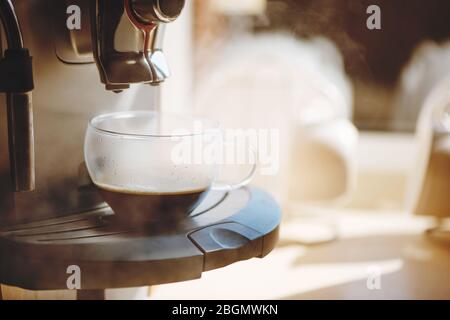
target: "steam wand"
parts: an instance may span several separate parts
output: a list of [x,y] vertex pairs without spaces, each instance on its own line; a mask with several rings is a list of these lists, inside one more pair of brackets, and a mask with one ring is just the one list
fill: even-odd
[[9,147],[10,167],[13,189],[15,192],[33,191],[35,187],[34,139],[32,99],[31,92],[34,88],[32,69],[32,59],[28,51],[23,44],[23,40],[19,24],[12,4],[10,0],[0,0],[0,18],[6,35],[8,48],[5,50],[4,57],[0,59],[0,92],[5,92],[7,96],[8,131]]

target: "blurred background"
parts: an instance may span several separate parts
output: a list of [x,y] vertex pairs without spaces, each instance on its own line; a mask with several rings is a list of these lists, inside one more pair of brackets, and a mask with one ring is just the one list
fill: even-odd
[[[430,156],[431,132],[449,129],[445,122],[449,115],[445,105],[429,107],[443,111],[432,119],[423,111],[426,100],[450,72],[450,3],[442,0],[425,1],[413,0],[406,5],[400,1],[330,0],[253,0],[237,1],[208,0],[190,1],[181,18],[167,29],[166,50],[174,75],[163,87],[163,109],[194,112],[220,120],[227,128],[280,129],[279,170],[276,175],[257,177],[256,182],[276,194],[280,200],[324,200],[346,198],[339,203],[351,207],[404,209],[416,206]],[[368,8],[372,5],[378,5],[381,29],[368,29],[367,22],[373,14]],[[418,130],[421,114],[424,125]]]
[[[317,1],[305,0],[277,0],[231,1],[209,0],[207,1],[194,1],[194,19],[195,69],[200,77],[204,71],[201,67],[219,56],[225,46],[244,34],[253,36],[282,33],[294,41],[303,42],[319,37],[329,40],[336,48],[343,64],[343,71],[350,79],[354,89],[354,109],[353,120],[357,127],[362,130],[401,131],[413,132],[422,101],[407,101],[414,104],[406,106],[404,101],[396,99],[400,89],[409,84],[407,77],[412,75],[412,64],[422,58],[420,69],[414,72],[435,73],[433,80],[430,76],[425,80],[435,83],[449,71],[448,57],[450,28],[448,24],[450,4],[445,1],[437,0],[427,1],[426,5],[420,0],[409,1],[407,5],[399,1],[373,1],[355,0],[343,1],[321,0]],[[366,14],[366,9],[375,3],[381,10],[381,30],[369,30],[365,25],[370,14]],[[432,70],[432,65],[423,65],[429,61],[434,50],[436,59],[442,60],[438,70]],[[270,51],[279,51],[275,42]],[[437,55],[440,48],[442,56]]]
[[[279,129],[278,170],[275,175],[258,175],[253,183],[272,193],[282,206],[284,214],[279,248],[263,261],[253,260],[207,273],[202,280],[153,288],[153,298],[174,298],[188,296],[200,298],[450,298],[450,286],[441,282],[442,277],[448,277],[450,262],[448,231],[442,231],[450,212],[450,97],[450,2],[443,0],[382,1],[348,0],[193,0],[174,28],[168,28],[166,51],[172,64],[174,75],[163,88],[163,109],[183,109],[220,120],[226,128]],[[367,272],[371,267],[386,275],[385,290],[368,290],[366,286]],[[437,226],[439,246],[431,242],[423,235]],[[370,29],[367,25],[370,16],[380,23],[380,29]],[[177,84],[182,95],[169,94]]]

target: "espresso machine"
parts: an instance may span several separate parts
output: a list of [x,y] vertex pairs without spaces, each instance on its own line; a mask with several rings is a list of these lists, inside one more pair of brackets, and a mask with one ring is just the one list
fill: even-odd
[[77,288],[80,297],[93,290],[101,294],[105,289],[144,286],[198,278],[202,272],[254,257],[263,257],[275,247],[280,219],[280,209],[270,195],[260,189],[248,187],[229,192],[211,192],[193,213],[174,230],[133,231],[108,224],[107,216],[113,214],[92,184],[83,161],[83,140],[88,120],[97,114],[127,109],[157,108],[151,102],[157,98],[159,85],[169,77],[169,67],[162,49],[164,29],[182,13],[185,0],[0,0],[1,35],[0,86],[0,151],[0,283],[32,290],[67,289],[67,269],[71,264],[79,267],[82,275],[81,286]]

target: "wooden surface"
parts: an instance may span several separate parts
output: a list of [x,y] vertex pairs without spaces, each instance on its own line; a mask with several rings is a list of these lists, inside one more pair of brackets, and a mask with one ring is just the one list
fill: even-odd
[[74,290],[54,290],[38,291],[28,290],[10,286],[4,285],[0,285],[4,300],[77,300],[77,292]]
[[[424,235],[424,231],[434,223],[429,218],[410,215],[399,211],[342,209],[325,209],[320,212],[295,207],[290,212],[294,215],[282,221],[279,245],[263,260],[251,260],[238,263],[221,270],[215,270],[207,273],[200,279],[186,282],[153,287],[152,299],[322,299],[450,299],[450,245],[431,241]],[[381,272],[381,288],[372,290],[367,287],[367,280],[373,270]],[[318,244],[304,245],[305,242],[318,242],[328,238],[336,231],[338,232],[339,240]]]

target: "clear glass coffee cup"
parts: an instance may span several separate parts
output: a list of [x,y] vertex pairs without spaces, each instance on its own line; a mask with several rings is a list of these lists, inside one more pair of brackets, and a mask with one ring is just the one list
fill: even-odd
[[105,201],[113,210],[117,219],[122,223],[136,225],[160,220],[169,221],[177,221],[189,215],[199,204],[210,190],[219,190],[230,191],[247,185],[251,180],[256,170],[256,156],[247,176],[237,183],[224,183],[217,180],[220,170],[224,147],[223,132],[220,123],[203,118],[152,111],[127,111],[99,115],[90,120],[86,133],[84,148],[85,163],[93,183],[97,186]]

